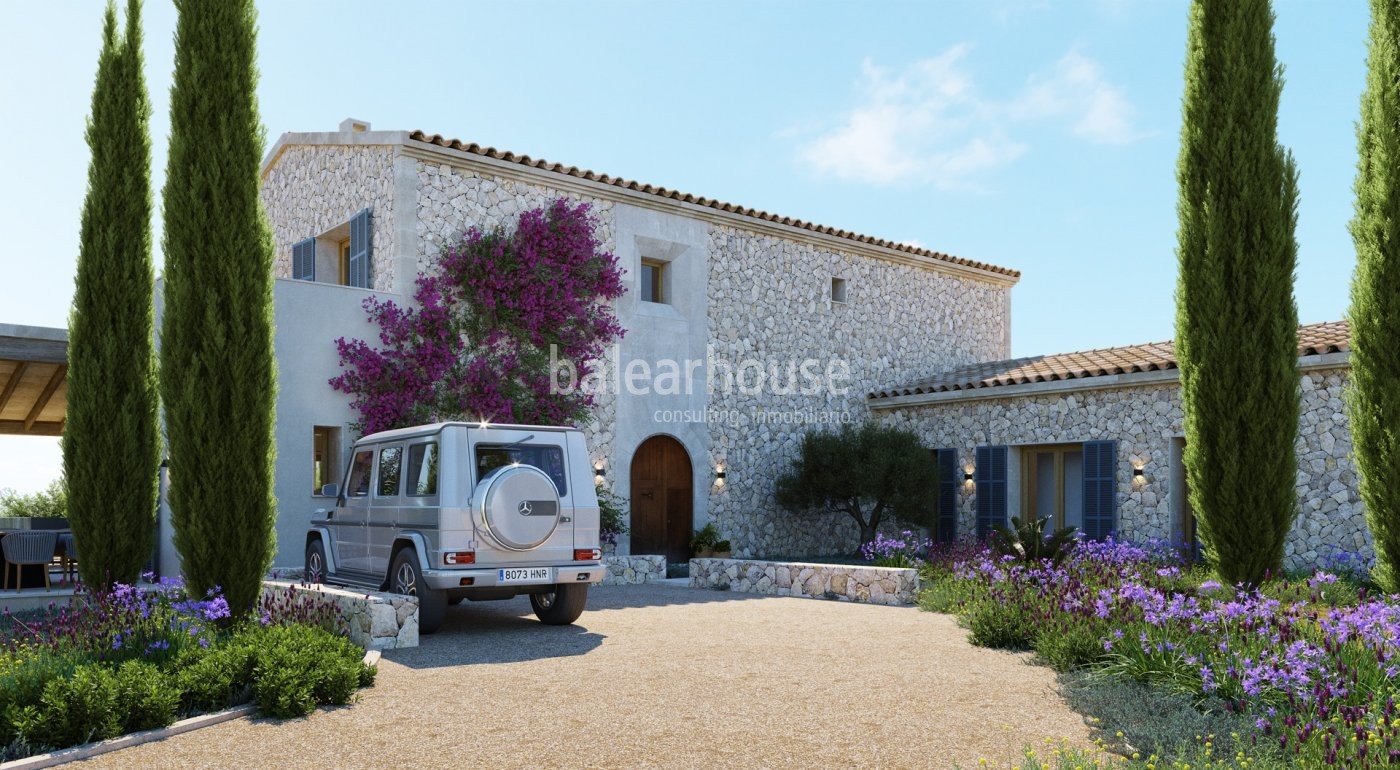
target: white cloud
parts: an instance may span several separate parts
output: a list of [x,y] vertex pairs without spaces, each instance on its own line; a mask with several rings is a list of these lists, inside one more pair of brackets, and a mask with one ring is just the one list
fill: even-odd
[[1023,120],[1065,119],[1071,121],[1071,129],[1076,135],[1097,143],[1121,144],[1133,141],[1142,135],[1132,127],[1133,109],[1122,92],[1106,80],[1098,63],[1072,49],[1048,71],[1031,75],[1023,92],[1009,104],[1011,117]]
[[964,42],[933,58],[917,61],[897,73],[865,60],[859,83],[860,103],[824,131],[799,144],[799,156],[820,174],[872,185],[931,183],[943,188],[977,187],[977,177],[1010,163],[1027,151],[1027,143],[1016,138],[1017,131],[1033,124],[1061,124],[1080,137],[1095,143],[1125,143],[1139,137],[1132,124],[1132,109],[1124,94],[1105,79],[1098,63],[1073,50],[1045,71],[1032,74],[1021,92],[1001,100],[980,93],[963,62],[972,46]]

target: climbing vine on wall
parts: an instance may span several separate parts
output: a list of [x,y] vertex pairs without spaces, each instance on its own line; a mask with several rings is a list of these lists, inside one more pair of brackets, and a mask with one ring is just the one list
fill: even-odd
[[589,420],[596,388],[555,387],[551,359],[570,362],[578,382],[594,373],[592,365],[624,332],[611,306],[625,291],[617,259],[598,242],[588,204],[558,199],[548,206],[522,212],[514,231],[499,226],[486,232],[474,227],[443,253],[436,270],[418,276],[414,297],[418,308],[408,308],[371,296],[364,303],[370,322],[378,325],[380,348],[358,339],[336,341],[343,373],[329,381],[333,388],[351,394],[360,418],[356,428],[368,433],[443,419],[478,419],[525,424],[575,424]]

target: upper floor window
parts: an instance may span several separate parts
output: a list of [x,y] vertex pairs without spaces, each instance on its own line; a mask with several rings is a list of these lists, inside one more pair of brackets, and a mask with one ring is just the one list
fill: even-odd
[[305,239],[295,244],[292,249],[292,278],[299,280],[331,282],[362,288],[371,288],[372,266],[372,234],[370,209],[364,209],[348,221],[317,236]]
[[831,282],[831,302],[843,304],[847,302],[847,279],[838,277],[832,277]]
[[667,263],[648,259],[642,259],[641,264],[639,286],[639,296],[642,301],[656,303],[668,303],[670,298],[669,293],[669,272]]

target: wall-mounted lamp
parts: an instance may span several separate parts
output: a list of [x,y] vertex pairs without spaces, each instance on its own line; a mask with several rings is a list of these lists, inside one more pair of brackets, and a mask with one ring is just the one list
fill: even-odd
[[964,481],[972,481],[974,478],[974,473],[971,471],[966,471],[965,469],[963,476]]
[[606,474],[606,469],[603,460],[599,460],[594,463],[593,467],[595,474],[595,484],[603,484]]
[[715,469],[715,483],[718,485],[722,485],[725,483],[726,475],[725,469],[723,465],[717,465]]
[[1141,478],[1144,474],[1144,467],[1135,467],[1133,470],[1133,474],[1134,478]]

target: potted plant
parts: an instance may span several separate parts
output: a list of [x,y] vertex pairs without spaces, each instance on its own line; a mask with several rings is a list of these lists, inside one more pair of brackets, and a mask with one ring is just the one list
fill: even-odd
[[718,558],[727,559],[732,557],[732,547],[730,541],[726,540],[718,540],[713,546],[713,557]]
[[691,551],[694,556],[701,558],[707,558],[713,555],[714,547],[720,540],[719,532],[713,523],[707,523],[702,529],[695,533],[690,542]]

